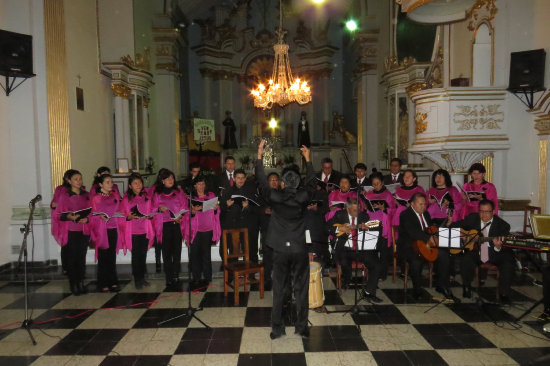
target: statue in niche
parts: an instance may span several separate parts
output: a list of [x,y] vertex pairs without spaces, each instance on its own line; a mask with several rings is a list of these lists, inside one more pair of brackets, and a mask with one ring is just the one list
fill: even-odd
[[238,148],[235,135],[236,127],[235,123],[231,117],[231,111],[226,111],[226,119],[222,123],[225,128],[224,144],[223,145],[224,149],[236,149]]
[[301,111],[301,117],[300,121],[298,125],[298,147],[305,146],[309,148],[311,146],[309,129],[309,125],[306,117],[307,115],[305,111]]
[[333,112],[333,128],[330,134],[330,141],[331,145],[338,146],[353,144],[357,144],[357,139],[355,135],[354,135],[345,128],[343,122],[344,117],[336,112]]
[[398,150],[397,155],[405,164],[408,159],[409,135],[409,116],[407,102],[407,97],[399,97],[399,109],[398,132],[397,140],[398,144]]

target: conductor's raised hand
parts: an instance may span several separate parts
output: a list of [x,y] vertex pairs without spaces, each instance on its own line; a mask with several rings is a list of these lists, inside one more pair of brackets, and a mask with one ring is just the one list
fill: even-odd
[[259,144],[258,147],[257,157],[258,159],[262,159],[262,157],[264,149],[266,142],[266,140],[264,139],[262,139]]
[[306,161],[306,162],[310,162],[310,149],[304,145],[302,145],[302,147],[300,149]]

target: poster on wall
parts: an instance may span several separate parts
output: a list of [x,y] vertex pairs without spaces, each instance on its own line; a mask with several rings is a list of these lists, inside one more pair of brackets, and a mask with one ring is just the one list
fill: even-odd
[[193,118],[194,132],[194,140],[203,142],[210,141],[215,141],[215,127],[214,120],[207,119]]

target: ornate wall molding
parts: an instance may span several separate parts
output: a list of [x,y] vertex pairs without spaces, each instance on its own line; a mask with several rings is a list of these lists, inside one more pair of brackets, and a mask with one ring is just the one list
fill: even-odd
[[427,130],[428,124],[427,117],[427,113],[424,113],[420,111],[417,111],[415,117],[415,123],[416,127],[415,130],[417,134],[423,133]]
[[504,121],[504,112],[499,109],[503,106],[500,104],[483,104],[477,105],[456,105],[454,109],[453,118],[453,123],[458,124],[457,130],[481,130],[486,129],[493,130],[501,129],[500,123],[501,125]]
[[112,90],[115,97],[121,97],[127,99],[131,93],[131,89],[121,84],[117,84],[113,83],[109,86]]
[[535,120],[535,123],[534,128],[538,131],[538,135],[550,135],[550,116],[541,118]]
[[478,27],[480,23],[485,22],[485,21],[489,23],[491,29],[493,28],[492,23],[498,11],[498,9],[495,4],[495,0],[477,0],[473,7],[468,11],[466,12],[466,16],[469,20],[468,29],[473,32]]

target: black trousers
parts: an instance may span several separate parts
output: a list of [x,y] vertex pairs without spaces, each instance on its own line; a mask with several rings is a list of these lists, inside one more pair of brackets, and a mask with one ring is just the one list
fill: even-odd
[[[68,257],[69,250],[67,246],[67,245],[61,247],[61,254],[60,252],[61,258],[61,262],[62,270],[65,272],[69,271],[68,270],[68,261],[70,260]],[[70,231],[69,234],[70,236]]]
[[162,252],[162,247],[161,243],[158,243],[155,238],[155,240],[153,246],[154,246],[155,252],[155,258],[156,262],[160,263],[161,262]]
[[369,272],[366,288],[367,292],[374,295],[376,291],[379,275],[380,265],[380,261],[376,250],[355,251],[349,247],[340,248],[342,249],[337,248],[336,255],[336,261],[340,264],[342,271],[342,283],[347,284],[350,282],[352,274],[352,262],[357,261],[362,263],[367,267]]
[[199,281],[201,277],[210,282],[212,278],[211,248],[212,244],[212,230],[207,232],[197,232],[190,248],[190,267],[193,279],[193,281]]
[[[423,267],[426,261],[413,251],[412,247],[409,244],[408,246],[402,247],[398,249],[400,258],[409,263],[409,275],[413,283],[413,287],[416,289],[421,289],[421,275]],[[435,261],[434,266],[437,270],[437,279],[436,286],[445,288],[449,288],[450,284],[450,257],[448,249],[439,249],[437,258]]]
[[76,284],[76,283],[84,280],[87,248],[88,246],[88,236],[83,235],[83,231],[68,231],[68,242],[62,249],[61,253],[63,257],[63,248],[65,249],[65,263],[68,277],[71,284]]
[[146,236],[146,234],[141,234],[139,235],[132,235],[132,251],[131,256],[132,272],[135,281],[139,281],[145,279],[146,267],[146,260],[149,241]]
[[163,258],[165,275],[167,282],[171,281],[179,276],[180,268],[182,245],[182,234],[179,224],[172,222],[164,222],[163,227],[162,254]]
[[393,264],[393,248],[391,245],[389,248],[385,239],[380,242],[379,248],[378,246],[379,251],[380,263],[379,278],[386,280],[388,272],[388,267]]
[[546,309],[550,309],[550,265],[546,265],[548,266],[543,267],[542,271],[543,287],[543,300],[544,308]]
[[116,265],[116,247],[118,235],[117,229],[113,228],[114,229],[107,229],[107,233],[109,246],[107,249],[99,249],[98,252],[97,279],[98,288],[112,287],[110,286],[118,285],[118,279]]
[[263,260],[264,270],[264,275],[265,281],[272,281],[273,255],[273,249],[266,244],[267,230],[262,230],[260,236],[262,247]]
[[308,314],[309,302],[308,298],[309,284],[309,262],[307,252],[295,253],[289,253],[274,251],[273,262],[273,273],[272,271],[273,282],[272,332],[280,334],[284,332],[283,306],[287,297],[284,295],[288,292],[285,288],[293,283],[297,314],[295,326],[296,332],[301,332],[306,329],[308,321]]
[[258,262],[258,240],[259,232],[257,227],[255,228],[248,228],[249,251],[249,257],[251,261]]
[[[502,248],[501,252],[496,252],[491,246],[489,249],[489,263],[497,266],[500,272],[499,283],[499,294],[505,296],[509,296],[511,291],[511,286],[514,274],[514,267],[515,263],[513,251]],[[480,255],[478,251],[467,251],[462,255],[461,271],[463,283],[466,286],[470,286],[475,276],[475,268],[481,264]]]

